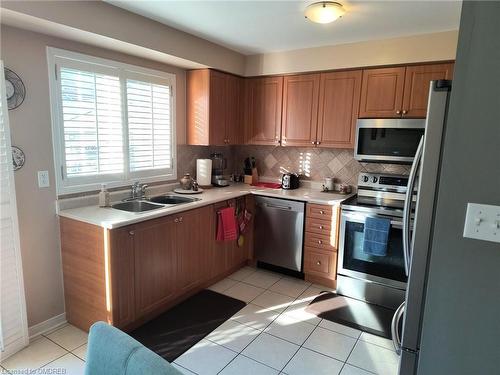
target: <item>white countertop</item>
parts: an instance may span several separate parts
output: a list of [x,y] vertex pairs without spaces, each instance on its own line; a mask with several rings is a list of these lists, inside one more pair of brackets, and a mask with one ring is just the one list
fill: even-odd
[[269,188],[256,187],[244,184],[235,184],[229,187],[205,189],[201,194],[191,195],[201,200],[195,202],[176,205],[150,211],[137,213],[124,211],[108,207],[102,208],[96,205],[74,208],[60,210],[57,215],[64,217],[107,228],[112,229],[160,217],[186,211],[218,202],[244,196],[250,194],[315,203],[329,205],[337,205],[354,194],[325,193],[317,190],[305,188],[301,188],[293,190],[273,189]]

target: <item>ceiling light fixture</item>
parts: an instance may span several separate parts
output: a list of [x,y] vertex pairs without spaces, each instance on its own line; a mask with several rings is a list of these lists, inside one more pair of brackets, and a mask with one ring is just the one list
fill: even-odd
[[326,1],[314,3],[308,6],[305,11],[305,17],[311,21],[317,23],[325,24],[330,23],[336,20],[341,17],[345,14],[345,10],[341,4],[336,2]]

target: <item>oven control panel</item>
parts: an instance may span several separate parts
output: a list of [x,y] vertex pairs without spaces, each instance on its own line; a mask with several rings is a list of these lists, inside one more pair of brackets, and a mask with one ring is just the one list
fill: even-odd
[[408,183],[408,175],[385,174],[365,173],[360,173],[358,177],[358,187],[368,187],[376,189],[386,189],[390,188],[399,190],[406,187]]

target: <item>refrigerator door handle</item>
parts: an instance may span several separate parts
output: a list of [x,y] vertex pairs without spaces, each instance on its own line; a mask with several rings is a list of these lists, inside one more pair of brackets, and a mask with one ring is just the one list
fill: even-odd
[[409,274],[411,261],[410,246],[410,231],[411,213],[411,209],[413,194],[414,189],[416,180],[417,172],[422,157],[424,137],[422,136],[419,143],[414,159],[410,173],[408,182],[406,195],[404,204],[403,217],[403,252],[404,258],[405,270],[407,277]]
[[405,302],[403,302],[398,308],[395,313],[392,320],[391,325],[391,335],[394,347],[397,354],[400,355],[401,353],[401,339],[400,337],[398,327],[399,329],[399,323],[404,313],[405,306]]

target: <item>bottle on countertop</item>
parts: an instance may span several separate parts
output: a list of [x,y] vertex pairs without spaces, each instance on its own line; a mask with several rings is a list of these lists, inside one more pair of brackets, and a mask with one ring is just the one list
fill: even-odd
[[99,193],[99,206],[102,207],[109,207],[110,205],[110,194],[107,190],[106,188],[106,184],[101,184],[101,190]]

